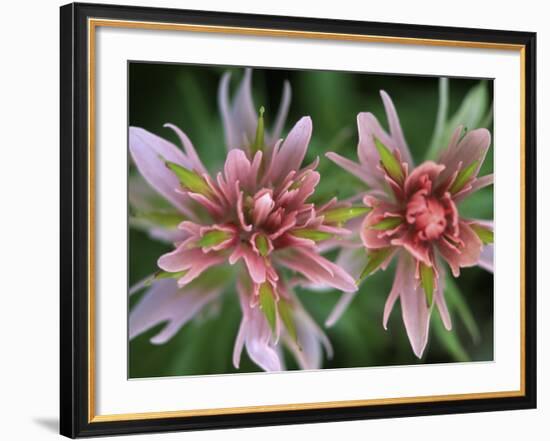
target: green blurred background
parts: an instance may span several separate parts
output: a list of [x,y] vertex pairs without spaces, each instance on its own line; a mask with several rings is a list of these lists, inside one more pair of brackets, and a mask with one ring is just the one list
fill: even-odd
[[[319,170],[322,176],[315,198],[321,202],[335,196],[343,198],[365,190],[365,185],[326,159],[323,153],[333,150],[355,161],[357,141],[356,116],[360,111],[371,111],[387,127],[379,90],[387,91],[395,103],[406,139],[417,164],[424,160],[428,151],[433,154],[447,143],[451,131],[461,122],[469,128],[486,127],[492,132],[492,80],[449,79],[448,118],[436,137],[432,136],[438,108],[439,78],[429,77],[270,69],[255,69],[253,75],[253,94],[256,107],[265,106],[266,127],[270,127],[278,108],[284,80],[289,80],[292,88],[292,100],[284,135],[301,116],[310,115],[313,120],[313,135],[305,161],[309,164],[317,155],[321,159]],[[421,361],[414,356],[405,332],[399,304],[395,306],[386,332],[382,327],[382,312],[393,278],[395,263],[384,272],[379,272],[366,280],[349,308],[336,325],[326,331],[334,347],[334,357],[324,362],[323,368],[335,368],[493,360],[493,275],[479,268],[463,268],[460,278],[447,281],[446,297],[453,321],[453,332],[445,331],[437,311],[432,316],[429,342]],[[173,132],[162,127],[167,121],[176,124],[189,136],[207,168],[212,172],[221,169],[226,153],[221,120],[217,105],[218,85],[223,72],[232,71],[231,91],[235,91],[243,73],[242,68],[140,63],[131,62],[129,66],[129,125],[142,127],[180,145]],[[163,346],[151,345],[148,340],[165,325],[161,324],[129,342],[129,378],[183,375],[196,375],[259,371],[243,350],[240,370],[236,371],[232,366],[231,357],[241,315],[233,284],[231,282],[219,303],[211,305]],[[156,259],[173,247],[151,240],[143,232],[129,229],[129,281],[131,285],[156,270]],[[321,326],[340,296],[338,291],[317,292],[298,290],[300,301]],[[462,216],[481,219],[493,219],[493,193],[491,187],[476,193],[459,207]],[[492,146],[480,174],[493,172]],[[297,364],[285,353],[286,368],[295,369]],[[143,292],[130,298],[130,309],[139,299]]]

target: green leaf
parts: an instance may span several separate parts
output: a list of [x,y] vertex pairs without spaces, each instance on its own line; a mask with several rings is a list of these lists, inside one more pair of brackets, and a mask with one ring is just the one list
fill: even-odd
[[152,282],[156,280],[167,279],[173,278],[174,279],[178,279],[184,276],[187,272],[187,270],[185,270],[177,272],[168,272],[160,270],[159,270],[150,278],[145,283],[146,287],[147,286],[151,285]]
[[264,116],[265,109],[262,105],[259,110],[259,114],[254,143],[253,142],[252,149],[254,153],[258,151],[263,150],[265,146],[264,135],[265,130],[264,129]]
[[197,243],[198,247],[210,247],[215,246],[227,240],[231,237],[231,234],[225,231],[215,230],[208,232],[201,237]]
[[282,321],[286,329],[293,341],[295,341],[298,345],[297,333],[292,313],[290,304],[284,299],[280,297],[278,304],[278,311]]
[[309,239],[315,241],[315,242],[329,239],[335,236],[333,234],[322,231],[315,230],[309,229],[298,229],[291,231],[291,234],[297,237],[302,238]]
[[479,342],[481,335],[478,327],[472,312],[467,304],[465,299],[460,290],[451,277],[446,277],[445,296],[448,306],[451,311],[456,311],[471,337],[473,342],[475,343]]
[[404,176],[401,164],[399,162],[392,152],[377,138],[375,136],[374,140],[376,148],[380,156],[381,161],[384,168],[391,177],[398,183],[402,183],[404,179]]
[[338,224],[342,224],[356,217],[366,214],[373,209],[369,207],[353,206],[349,207],[338,208],[327,211],[324,215],[324,222]]
[[449,190],[451,194],[455,194],[462,190],[463,188],[470,179],[479,164],[479,160],[475,160],[477,161],[472,162],[468,167],[464,168],[458,173]]
[[266,257],[269,252],[269,245],[267,239],[264,235],[260,234],[258,234],[255,240],[255,244],[257,248],[260,253],[260,255]]
[[403,223],[403,219],[399,217],[389,217],[376,224],[369,227],[370,229],[379,230],[387,230],[395,228]]
[[259,290],[260,304],[261,309],[269,324],[271,328],[272,332],[275,332],[276,326],[276,322],[277,306],[275,302],[274,294],[272,290],[271,286],[267,281],[261,285]]
[[477,234],[481,241],[485,244],[492,244],[494,241],[494,234],[492,230],[479,224],[473,224],[469,225],[476,234]]
[[170,170],[174,172],[183,187],[194,193],[198,193],[203,195],[207,197],[212,197],[213,195],[211,189],[205,180],[199,175],[193,171],[187,169],[174,162],[166,161],[165,163]]
[[427,299],[428,305],[431,307],[433,300],[434,279],[434,275],[433,268],[421,262],[420,267],[420,273],[422,285]]
[[393,251],[393,248],[389,247],[376,250],[369,252],[368,257],[367,264],[360,276],[358,283],[359,283],[365,278],[377,270],[384,262]]

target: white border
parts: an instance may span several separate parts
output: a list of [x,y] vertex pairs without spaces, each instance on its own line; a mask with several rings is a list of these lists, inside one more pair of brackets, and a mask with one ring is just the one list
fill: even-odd
[[[98,415],[296,403],[518,390],[520,386],[520,298],[520,186],[520,126],[520,60],[518,52],[463,48],[406,46],[394,44],[210,34],[97,27],[96,32],[96,147],[96,229],[96,411]],[[498,182],[495,188],[495,213],[498,250],[495,279],[495,362],[479,363],[261,374],[127,380],[126,329],[126,242],[127,98],[127,59],[206,64],[262,66],[453,76],[494,77],[495,144],[494,167]]]

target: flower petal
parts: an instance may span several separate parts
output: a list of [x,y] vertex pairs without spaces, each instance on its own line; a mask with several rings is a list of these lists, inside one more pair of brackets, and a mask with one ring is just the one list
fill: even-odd
[[149,341],[154,344],[163,344],[175,335],[182,326],[190,320],[207,304],[216,298],[224,288],[220,286],[204,290],[204,287],[197,286],[181,289],[174,279],[163,279],[154,282],[152,287],[145,293],[143,297],[130,313],[129,320],[129,338],[132,339],[160,323],[167,322],[166,326]]
[[234,148],[238,148],[237,136],[238,128],[234,126],[229,95],[229,85],[231,74],[228,72],[222,76],[218,90],[218,104],[222,118],[223,126],[224,126],[225,142],[227,149],[230,150]]
[[384,202],[379,202],[373,209],[364,219],[360,228],[360,234],[362,242],[367,249],[375,249],[386,248],[392,245],[392,237],[395,238],[394,234],[398,232],[400,228],[400,225],[387,230],[381,230],[373,228],[373,226],[378,225],[386,219],[390,218],[394,218],[398,219],[399,214],[399,210],[392,204]]
[[199,248],[188,249],[188,242],[184,242],[175,250],[169,253],[162,255],[158,260],[158,266],[165,271],[172,272],[186,271],[185,275],[178,280],[178,284],[182,286],[190,282],[200,275],[205,270],[215,265],[221,264],[226,259],[222,256],[214,253],[205,253]]
[[438,274],[437,285],[434,294],[434,302],[438,309],[441,318],[444,325],[446,329],[450,331],[452,328],[452,323],[451,319],[445,299],[444,295],[445,285],[445,278],[446,280],[445,270],[438,265]]
[[184,153],[171,143],[141,128],[135,127],[130,127],[129,132],[129,146],[131,155],[137,167],[141,174],[154,189],[183,213],[190,218],[195,218],[192,210],[188,207],[189,199],[186,195],[177,193],[176,189],[180,187],[180,183],[174,173],[167,168],[164,161],[161,157],[167,160],[178,164],[184,167],[191,167],[191,163]]
[[494,272],[494,244],[488,244],[482,248],[478,262],[479,266],[490,272]]
[[[375,138],[377,139],[392,152],[398,151],[403,161],[407,162],[407,157],[411,158],[407,148],[404,152],[400,151],[403,147],[398,140],[394,139],[394,137],[387,134],[373,114],[362,112],[357,115],[357,123],[359,135],[359,141],[357,150],[359,160],[369,177],[368,185],[373,188],[384,189],[385,185],[384,174],[379,167],[380,160],[380,156],[375,144]],[[410,168],[412,168],[412,163],[408,163]]]
[[471,194],[483,188],[493,184],[494,178],[494,174],[490,174],[474,179],[472,183],[467,185],[463,190],[458,192],[457,194],[453,196],[454,203],[459,203]]
[[[363,248],[343,248],[340,252],[335,262],[335,264],[342,268],[356,280],[358,279],[367,261],[367,255]],[[349,292],[341,295],[341,296],[328,317],[325,322],[325,327],[331,327],[338,321],[356,295],[356,292]]]
[[411,154],[404,137],[398,116],[393,102],[388,94],[382,89],[380,93],[382,99],[389,125],[391,136],[395,143],[396,148],[400,151],[401,157],[412,169],[413,163]]
[[320,255],[314,250],[306,248],[298,248],[289,253],[276,257],[280,263],[292,270],[299,272],[312,282],[316,284],[328,285],[346,292],[353,292],[357,290],[355,280],[344,270]]
[[384,308],[383,317],[383,326],[387,331],[387,324],[393,307],[403,288],[403,284],[405,283],[406,257],[405,253],[401,253],[398,258],[396,270],[393,283],[392,288],[386,300]]
[[282,362],[274,344],[272,338],[272,332],[266,319],[259,307],[251,307],[249,299],[250,295],[240,281],[237,286],[243,316],[235,344],[233,355],[233,364],[238,367],[243,344],[246,346],[246,350],[252,361],[266,371],[280,371],[282,368]]
[[270,149],[280,137],[283,128],[287,117],[291,99],[291,89],[290,84],[287,80],[284,83],[282,96],[281,100],[273,128],[267,138],[268,149]]
[[254,139],[257,122],[257,116],[252,99],[251,88],[251,77],[252,73],[251,69],[246,69],[242,80],[231,105],[229,95],[229,89],[230,73],[225,73],[221,80],[218,92],[218,102],[222,115],[227,149],[239,149],[248,150],[249,143]]
[[466,167],[476,161],[478,162],[471,176],[475,178],[477,175],[491,143],[491,136],[489,131],[483,128],[470,131],[459,141],[455,145],[456,139],[454,135],[449,146],[440,156],[439,162],[447,167],[440,177],[440,182],[445,182],[454,173],[460,168]]
[[239,259],[243,258],[245,262],[250,277],[254,283],[259,284],[266,282],[266,277],[267,267],[264,258],[259,255],[247,244],[243,243],[239,243],[229,258],[229,263],[232,265],[236,263]]
[[406,197],[410,197],[415,192],[427,186],[425,185],[430,185],[429,191],[431,189],[431,185],[424,181],[434,182],[441,173],[445,170],[445,166],[441,164],[438,164],[432,161],[426,161],[414,169],[406,179],[404,188]]
[[187,135],[178,127],[170,123],[164,125],[164,127],[172,129],[180,139],[186,155],[191,165],[192,170],[201,173],[207,173],[207,171],[199,157],[191,141]]
[[436,243],[438,251],[447,262],[451,268],[454,277],[458,277],[460,273],[460,268],[474,266],[478,263],[483,245],[478,236],[466,222],[460,220],[459,225],[459,238],[463,245],[457,247],[448,243],[445,239],[441,239]]
[[239,370],[241,354],[244,347],[246,337],[248,321],[246,317],[242,317],[237,336],[235,341],[232,360],[235,368]]
[[267,174],[267,180],[276,184],[286,177],[290,172],[299,170],[305,156],[312,132],[312,123],[311,118],[306,116],[301,118],[290,131],[283,143],[275,147],[273,153],[270,165]]
[[289,338],[285,341],[299,364],[301,369],[321,369],[323,354],[322,350],[323,346],[329,360],[333,355],[333,351],[331,343],[326,335],[302,306],[297,302],[294,312],[294,316],[296,324],[297,338],[297,343]]
[[415,278],[415,268],[412,257],[402,257],[404,264],[402,271],[403,278],[400,291],[400,296],[402,315],[408,337],[416,357],[421,358],[428,340],[428,335],[430,315],[430,310],[427,305],[425,294]]

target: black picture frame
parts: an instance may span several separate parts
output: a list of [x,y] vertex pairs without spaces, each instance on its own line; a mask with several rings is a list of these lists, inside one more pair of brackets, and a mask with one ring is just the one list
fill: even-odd
[[[87,436],[243,427],[426,415],[535,408],[536,404],[536,106],[536,33],[463,28],[257,15],[169,9],[74,3],[60,8],[60,141],[61,186],[60,225],[61,234],[60,289],[60,433],[71,438]],[[90,414],[88,390],[89,375],[88,228],[88,73],[87,21],[89,17],[108,19],[270,29],[327,33],[386,36],[447,41],[474,42],[521,45],[524,52],[524,122],[525,155],[524,234],[525,239],[524,272],[524,394],[520,396],[376,405],[199,416],[109,421],[94,421]]]

